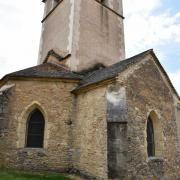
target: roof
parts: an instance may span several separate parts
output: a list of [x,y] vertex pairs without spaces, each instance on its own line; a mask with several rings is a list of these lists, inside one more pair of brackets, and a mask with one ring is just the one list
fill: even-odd
[[178,94],[170,80],[166,72],[162,66],[154,53],[152,49],[151,49],[137,55],[119,62],[110,66],[106,67],[98,66],[98,69],[90,69],[89,71],[76,73],[71,71],[65,67],[59,65],[55,65],[51,63],[46,63],[29,68],[12,73],[5,75],[1,81],[2,81],[7,78],[12,78],[10,77],[17,78],[21,77],[28,78],[47,78],[66,79],[77,80],[79,81],[78,86],[71,92],[76,92],[81,89],[88,86],[110,79],[117,77],[119,73],[120,73],[127,69],[131,66],[144,59],[149,54],[153,56],[156,63],[161,70],[169,85],[173,92],[177,95],[178,99],[180,99],[179,95]]
[[128,68],[130,65],[134,64],[143,59],[143,57],[147,55],[151,50],[147,50],[149,51],[146,51],[130,58],[124,60],[110,66],[102,69],[100,69],[88,74],[89,75],[84,76],[84,78],[80,81],[79,86],[74,90],[79,90],[79,89],[92,84],[97,83],[101,81],[115,77],[121,72]]
[[77,80],[81,79],[81,76],[76,73],[73,72],[69,70],[62,66],[58,66],[50,63],[46,63],[39,65],[22,70],[8,74],[4,77],[3,78],[2,80],[6,78],[14,77],[16,78],[21,77],[28,78],[26,77],[37,78],[55,78],[72,79],[77,79]]
[[168,82],[170,87],[174,93],[175,93],[178,98],[179,99],[180,99],[179,95],[173,85],[166,72],[160,63],[158,59],[152,49],[145,51],[137,55],[119,62],[110,66],[106,67],[102,69],[97,70],[84,76],[82,80],[80,81],[79,86],[75,89],[72,91],[75,92],[81,89],[90,85],[98,83],[106,80],[114,78],[120,73],[127,69],[131,66],[144,59],[144,57],[148,55],[149,54],[153,56],[156,63],[158,65],[167,81]]

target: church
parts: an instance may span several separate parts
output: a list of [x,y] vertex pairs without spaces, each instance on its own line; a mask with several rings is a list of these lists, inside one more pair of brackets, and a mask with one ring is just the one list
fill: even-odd
[[45,6],[42,24],[42,31],[39,52],[38,65],[5,75],[0,81],[0,168],[37,171],[51,171],[75,174],[83,179],[112,180],[176,180],[180,179],[180,98],[164,69],[152,49],[146,51],[127,59],[125,57],[125,50],[122,0],[42,0]]

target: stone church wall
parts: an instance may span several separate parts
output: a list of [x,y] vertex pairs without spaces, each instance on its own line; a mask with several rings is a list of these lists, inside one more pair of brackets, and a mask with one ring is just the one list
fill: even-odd
[[[126,96],[128,107],[127,140],[127,160],[126,162],[128,166],[127,171],[127,179],[157,179],[161,178],[168,179],[176,179],[180,178],[180,164],[178,151],[177,128],[174,112],[173,96],[163,79],[161,75],[154,62],[150,60],[144,60],[144,62],[131,68],[119,76],[118,82],[126,88]],[[148,158],[147,154],[146,127],[147,119],[150,113],[156,114],[159,127],[154,124],[154,129],[156,129],[157,135],[155,138],[163,137],[157,143],[155,139],[155,147],[159,148],[156,156],[152,158]]]
[[10,94],[7,90],[6,92],[2,92],[2,94],[0,94],[0,167],[5,167],[6,165],[5,155],[7,146],[8,146],[7,140],[8,126],[9,123],[7,118],[8,108],[8,99]]
[[[30,81],[26,80],[12,81],[15,85],[13,93],[9,100],[8,104],[10,109],[8,111],[8,119],[9,123],[8,128],[8,133],[6,136],[6,143],[5,152],[1,145],[0,153],[4,154],[5,158],[6,167],[10,168],[21,169],[44,170],[50,170],[65,171],[68,169],[70,161],[70,156],[69,152],[70,146],[69,132],[70,128],[70,118],[72,103],[72,97],[70,93],[74,86],[74,83],[68,82],[70,83],[62,82],[57,80],[49,81],[37,80],[31,79]],[[26,126],[27,120],[29,113],[35,109],[36,107],[43,113],[45,120],[45,125],[44,148],[40,149],[26,148]],[[0,159],[0,165],[3,165],[4,162]]]
[[[15,84],[12,93],[8,96],[7,123],[8,130],[4,137],[0,136],[0,166],[18,169],[47,170],[64,171],[76,172],[82,175],[87,175],[85,179],[92,177],[99,179],[107,179],[114,174],[108,174],[108,168],[115,166],[120,168],[122,178],[137,180],[142,179],[157,179],[161,178],[168,179],[176,179],[180,178],[180,163],[178,147],[178,138],[173,96],[163,79],[159,70],[153,61],[147,59],[123,72],[118,77],[116,83],[81,92],[78,96],[70,93],[76,85],[75,82],[55,80],[40,80],[35,79],[27,80],[15,80],[9,83]],[[45,120],[45,124],[44,149],[38,149],[26,148],[26,125],[29,113],[33,111],[36,107],[43,113]],[[156,156],[151,158],[147,157],[147,147],[146,132],[147,120],[149,115],[156,118],[154,125],[156,142]],[[115,159],[117,153],[119,153],[118,159]],[[2,120],[0,124],[2,128]],[[5,98],[1,95],[0,98]],[[108,154],[108,151],[113,153]]]
[[[179,149],[180,147],[180,105],[179,103],[176,107],[175,111],[176,115],[176,119],[178,132],[179,145]],[[179,150],[180,152],[180,148]]]
[[86,92],[78,95],[76,105],[76,113],[77,111],[76,119],[73,126],[73,136],[75,139],[73,145],[74,152],[73,159],[74,168],[79,170],[81,174],[85,174],[92,177],[107,179],[107,134],[106,111],[106,104],[105,100],[106,88],[102,87],[97,89]]

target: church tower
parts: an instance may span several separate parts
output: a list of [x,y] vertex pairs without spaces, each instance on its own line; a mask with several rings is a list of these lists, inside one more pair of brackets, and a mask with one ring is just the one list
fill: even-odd
[[[44,17],[42,21],[42,32],[39,53],[39,58],[38,63],[40,64],[45,62],[50,61],[57,64],[62,63],[67,66],[70,70],[75,71],[79,71],[87,69],[92,67],[95,65],[100,63],[106,66],[111,65],[125,58],[124,32],[123,21],[124,17],[123,16],[122,0],[42,0],[45,4]],[[51,54],[53,56],[50,58]]]

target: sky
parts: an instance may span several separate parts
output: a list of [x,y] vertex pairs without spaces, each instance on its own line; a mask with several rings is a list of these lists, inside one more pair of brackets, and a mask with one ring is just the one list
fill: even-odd
[[[179,0],[152,0],[148,1],[144,0],[123,0],[124,8],[124,14],[125,18],[124,22],[125,26],[126,58],[139,53],[145,50],[153,48],[163,66],[164,67],[178,92],[180,95],[180,4]],[[36,65],[37,63],[39,45],[41,30],[41,22],[43,14],[43,4],[41,0],[0,0],[0,77],[2,77],[6,74],[15,71]]]

